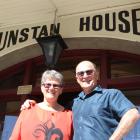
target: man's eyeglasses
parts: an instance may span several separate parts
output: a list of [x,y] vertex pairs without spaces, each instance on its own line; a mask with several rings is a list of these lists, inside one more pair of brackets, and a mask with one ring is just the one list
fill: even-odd
[[94,70],[85,70],[87,71],[82,71],[75,73],[78,75],[76,76],[83,77],[86,72],[86,76],[87,74],[89,76],[93,74]]
[[46,88],[50,88],[52,85],[54,89],[57,89],[62,87],[62,85],[60,84],[55,84],[47,83],[43,83],[45,84],[41,84]]

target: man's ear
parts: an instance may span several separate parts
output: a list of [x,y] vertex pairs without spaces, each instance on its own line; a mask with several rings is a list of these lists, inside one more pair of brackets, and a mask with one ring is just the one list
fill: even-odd
[[96,79],[99,80],[99,76],[100,76],[99,70],[96,70]]
[[95,72],[94,70],[95,73],[94,74],[96,78],[96,80],[99,80],[100,76],[100,71],[99,67],[96,67]]
[[63,91],[63,87],[62,86],[61,91],[59,95],[61,95]]
[[79,85],[79,80],[78,76],[75,76],[77,82]]
[[75,75],[75,79],[77,80],[78,83],[78,77],[79,76]]

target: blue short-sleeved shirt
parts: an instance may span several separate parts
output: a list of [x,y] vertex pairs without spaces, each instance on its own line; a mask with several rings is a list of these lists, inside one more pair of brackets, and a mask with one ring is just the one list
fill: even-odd
[[76,99],[74,99],[74,103],[72,108],[74,117],[74,136],[73,140],[108,140],[116,128],[120,119],[123,115],[124,113],[130,109],[135,107],[122,93],[120,90],[114,89],[104,89],[99,86],[97,86],[90,94],[86,95],[82,91]]

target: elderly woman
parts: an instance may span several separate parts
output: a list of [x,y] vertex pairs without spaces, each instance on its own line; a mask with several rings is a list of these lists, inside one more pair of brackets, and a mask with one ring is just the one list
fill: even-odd
[[54,70],[48,70],[43,73],[41,81],[41,90],[43,94],[44,100],[43,98],[43,102],[37,104],[29,109],[23,110],[20,114],[18,119],[15,125],[14,129],[10,138],[10,140],[71,140],[73,131],[72,124],[72,114],[70,110],[67,110],[57,102],[57,100],[63,89],[63,75],[58,72]]

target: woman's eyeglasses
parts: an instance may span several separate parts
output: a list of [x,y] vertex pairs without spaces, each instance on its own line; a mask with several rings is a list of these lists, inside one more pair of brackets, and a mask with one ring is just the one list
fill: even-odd
[[93,74],[94,70],[88,70],[84,71],[80,71],[76,73],[78,75],[76,76],[83,77],[86,72],[86,76],[87,74],[89,76]]
[[54,89],[57,89],[62,87],[62,85],[60,84],[55,84],[47,83],[43,83],[45,84],[41,84],[46,88],[50,88],[52,85]]

